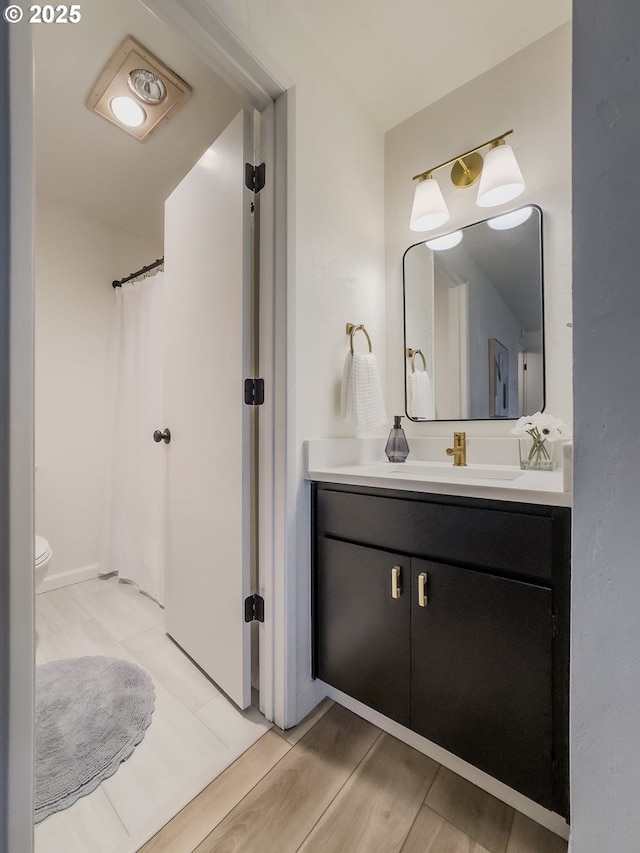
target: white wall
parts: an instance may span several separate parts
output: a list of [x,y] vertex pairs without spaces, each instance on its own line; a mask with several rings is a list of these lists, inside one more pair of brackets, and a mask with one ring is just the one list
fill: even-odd
[[[308,486],[303,480],[302,444],[305,439],[354,436],[354,427],[340,420],[340,387],[348,340],[344,329],[347,322],[366,325],[384,377],[385,363],[383,184],[383,137],[338,80],[331,80],[319,55],[312,75],[301,74],[296,83],[296,178],[295,381],[295,445],[298,449],[297,584],[298,655],[296,679],[299,693],[310,687],[310,550]],[[310,710],[302,699],[299,714]]]
[[[387,402],[394,413],[403,411],[403,350],[402,255],[406,248],[421,238],[408,227],[414,187],[411,177],[510,129],[515,129],[511,141],[527,184],[526,192],[510,206],[517,207],[528,202],[539,204],[543,211],[546,352],[547,364],[547,410],[571,424],[571,332],[567,325],[571,320],[571,27],[566,24],[387,132],[385,148],[385,212],[387,259],[386,321],[387,333]],[[486,213],[475,205],[477,187],[464,191],[452,186],[445,168],[436,174],[451,213],[450,221],[436,233],[444,233],[485,218]],[[486,422],[467,423],[468,435],[503,435],[510,429],[511,422]],[[438,424],[406,424],[409,435],[450,434],[453,424],[442,422]]]
[[275,77],[295,87],[295,108],[290,132],[288,217],[291,258],[288,326],[293,332],[288,382],[292,412],[288,440],[295,464],[289,485],[293,493],[291,518],[292,564],[288,569],[286,598],[289,608],[286,618],[297,626],[287,645],[297,651],[288,675],[290,705],[295,707],[286,724],[293,724],[317,702],[316,686],[310,676],[310,551],[308,485],[304,480],[302,445],[306,439],[354,435],[353,427],[340,421],[339,388],[348,341],[344,328],[347,322],[366,324],[383,372],[385,364],[384,279],[383,135],[333,70],[322,47],[287,2],[260,0],[248,4],[241,0],[205,0],[212,9],[224,16],[228,25],[244,44],[261,53],[261,59]]
[[574,344],[575,425],[571,709],[572,853],[636,852],[640,843],[640,621],[637,616],[640,599],[640,445],[637,427],[640,421],[640,345],[640,292],[638,268],[638,236],[640,232],[640,173],[630,165],[636,156],[640,113],[640,43],[640,5],[634,0],[587,0],[574,4]]
[[36,532],[48,539],[54,552],[45,588],[56,582],[55,575],[86,569],[93,573],[97,571],[105,464],[105,451],[108,421],[110,334],[113,320],[114,291],[110,283],[160,256],[163,249],[120,229],[104,223],[83,212],[38,195],[36,209],[36,371],[35,411],[36,415]]

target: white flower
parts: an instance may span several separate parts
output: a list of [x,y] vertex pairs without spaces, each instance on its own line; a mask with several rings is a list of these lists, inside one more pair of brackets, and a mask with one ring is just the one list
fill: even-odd
[[521,417],[516,423],[511,432],[516,435],[524,435],[536,427],[537,421],[538,418],[542,417],[541,412],[536,412],[535,414],[528,416]]
[[511,432],[515,435],[521,436],[527,434],[538,441],[543,441],[547,440],[551,442],[567,439],[571,437],[571,432],[568,426],[561,420],[552,416],[551,414],[537,412],[532,415],[521,417],[516,423]]

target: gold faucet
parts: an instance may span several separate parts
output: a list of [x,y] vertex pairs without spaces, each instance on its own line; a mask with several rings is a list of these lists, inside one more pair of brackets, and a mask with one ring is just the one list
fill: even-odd
[[454,446],[446,449],[446,455],[454,457],[453,466],[466,466],[466,432],[454,432]]

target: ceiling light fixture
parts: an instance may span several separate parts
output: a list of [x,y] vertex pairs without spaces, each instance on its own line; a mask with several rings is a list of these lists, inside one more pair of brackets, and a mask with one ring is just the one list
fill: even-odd
[[[514,132],[510,130],[497,137],[413,177],[417,183],[409,228],[414,231],[428,231],[438,227],[449,219],[449,213],[441,191],[432,173],[447,166],[452,165],[450,178],[453,184],[460,188],[471,187],[480,179],[477,204],[482,207],[491,207],[511,201],[524,191],[525,184],[511,146],[505,143],[505,138]],[[479,151],[486,146],[489,150],[484,161]],[[420,189],[429,183],[429,192]]]
[[143,102],[147,104],[158,104],[163,102],[167,96],[167,91],[162,79],[152,72],[146,69],[134,69],[129,73],[127,78],[128,84],[133,93]]
[[112,112],[115,117],[119,122],[127,127],[132,128],[138,127],[143,124],[147,116],[143,108],[129,96],[116,96],[111,100],[109,105]]
[[128,36],[110,59],[101,73],[86,102],[89,108],[141,141],[146,140],[151,132],[191,95],[191,89],[189,85],[133,38]]

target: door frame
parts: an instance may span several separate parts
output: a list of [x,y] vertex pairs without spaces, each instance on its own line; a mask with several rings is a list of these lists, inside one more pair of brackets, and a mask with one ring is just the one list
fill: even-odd
[[[0,411],[8,426],[0,440],[0,471],[6,461],[9,475],[0,481],[0,592],[0,626],[0,819],[0,849],[33,850],[34,673],[35,669],[33,545],[34,487],[34,391],[33,358],[34,332],[34,110],[31,29],[0,23],[0,67],[8,67],[8,87],[0,85],[0,121],[9,131],[9,146],[0,141],[0,247],[7,237],[9,264],[0,264],[0,322],[9,322],[9,345],[0,352]],[[288,231],[293,227],[286,218],[291,119],[285,87],[267,71],[263,59],[249,38],[239,41],[218,13],[198,0],[144,0],[143,4],[192,45],[194,50],[259,111],[264,111],[270,140],[262,154],[267,166],[267,184],[261,204],[261,224],[270,246],[260,257],[260,363],[268,401],[260,413],[259,505],[262,512],[259,537],[260,591],[265,599],[265,622],[260,625],[260,710],[282,727],[291,715],[295,686],[290,680],[292,639],[286,617],[287,520],[292,513],[288,484],[293,465],[284,427],[291,413],[287,406],[287,316],[291,290],[286,285],[292,260]]]
[[0,361],[0,553],[0,850],[32,850],[33,840],[34,682],[34,543],[33,532],[34,504],[34,277],[33,262],[34,168],[32,40],[29,26],[10,26],[1,22],[0,41],[0,126],[10,129],[0,140],[0,315],[2,326]]

